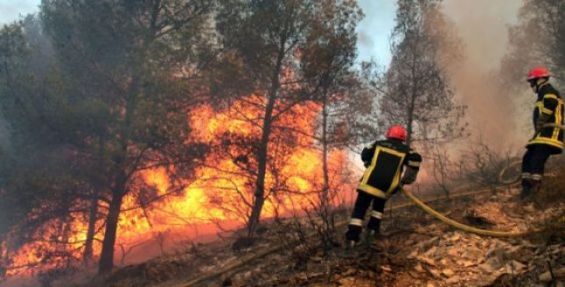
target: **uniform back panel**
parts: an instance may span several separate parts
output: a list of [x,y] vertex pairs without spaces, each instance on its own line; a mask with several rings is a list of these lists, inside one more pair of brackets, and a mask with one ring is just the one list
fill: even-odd
[[402,162],[403,158],[391,153],[389,153],[382,149],[379,149],[376,160],[374,168],[367,181],[368,184],[377,188],[382,191],[386,192],[390,187]]

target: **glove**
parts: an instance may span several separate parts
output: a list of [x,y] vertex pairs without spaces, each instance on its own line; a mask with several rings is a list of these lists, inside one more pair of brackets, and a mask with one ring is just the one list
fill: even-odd
[[413,183],[416,179],[418,171],[417,169],[408,167],[405,172],[401,180],[401,184],[409,184]]

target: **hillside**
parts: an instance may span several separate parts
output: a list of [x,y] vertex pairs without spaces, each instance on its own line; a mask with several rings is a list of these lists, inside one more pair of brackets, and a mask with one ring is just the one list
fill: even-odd
[[[158,286],[167,287],[194,286],[562,286],[565,279],[565,254],[563,224],[565,204],[551,196],[560,196],[560,184],[549,182],[543,198],[533,203],[524,204],[517,200],[518,188],[487,190],[468,196],[454,197],[450,200],[435,201],[432,206],[457,221],[486,229],[511,231],[526,230],[533,226],[551,228],[546,232],[516,239],[484,237],[453,229],[413,206],[387,211],[382,240],[370,250],[360,250],[358,258],[343,258],[341,248],[322,248],[321,237],[314,231],[307,218],[280,220],[263,227],[262,238],[251,247],[245,247],[241,240],[234,244],[232,239],[205,245],[194,245],[175,254],[118,270],[108,277],[90,282],[87,286]],[[342,221],[335,235],[340,240],[345,228]]]

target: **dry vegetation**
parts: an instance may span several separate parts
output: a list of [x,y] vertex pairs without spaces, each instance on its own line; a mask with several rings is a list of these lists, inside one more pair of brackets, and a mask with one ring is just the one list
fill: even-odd
[[197,286],[376,286],[502,286],[553,286],[564,279],[565,251],[563,247],[564,203],[560,195],[565,185],[565,170],[551,169],[543,189],[536,198],[536,202],[525,204],[517,200],[518,188],[512,188],[470,197],[435,203],[434,208],[461,222],[489,229],[506,230],[523,230],[534,226],[551,228],[547,232],[530,237],[510,240],[477,236],[454,230],[414,207],[394,212],[394,220],[386,218],[383,226],[384,235],[379,244],[381,251],[373,249],[359,251],[357,258],[347,259],[340,256],[341,249],[337,244],[332,247],[328,245],[328,237],[340,239],[344,228],[343,221],[348,215],[344,212],[336,213],[334,220],[338,223],[333,234],[328,234],[324,221],[316,218],[316,213],[301,218],[279,219],[261,227],[262,238],[251,247],[234,248],[235,238],[207,245],[189,244],[187,248],[173,256],[165,257],[119,270],[104,280],[91,283],[87,286],[165,286],[174,287],[181,286],[203,274],[210,274],[234,263],[252,258],[245,264],[219,275],[200,282]]

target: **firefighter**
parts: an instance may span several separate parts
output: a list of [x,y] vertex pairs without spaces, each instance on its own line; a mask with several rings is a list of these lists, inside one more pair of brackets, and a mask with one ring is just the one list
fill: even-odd
[[564,102],[558,91],[549,83],[550,73],[545,67],[536,67],[529,71],[527,79],[531,87],[536,94],[537,98],[533,114],[533,122],[535,130],[534,135],[527,145],[527,149],[522,161],[522,190],[520,196],[521,200],[529,200],[540,188],[544,170],[544,166],[549,157],[553,155],[562,153],[564,146],[563,124]]
[[365,165],[366,169],[357,189],[357,196],[346,234],[346,251],[350,250],[360,242],[360,237],[362,232],[363,220],[370,205],[372,204],[372,209],[367,227],[368,230],[364,239],[364,245],[368,247],[379,234],[380,226],[386,201],[389,198],[400,189],[400,185],[413,183],[416,179],[419,168],[422,158],[418,153],[414,152],[405,143],[407,136],[406,130],[402,126],[396,125],[389,128],[386,134],[386,140],[378,141],[367,147],[362,150],[361,157]]

